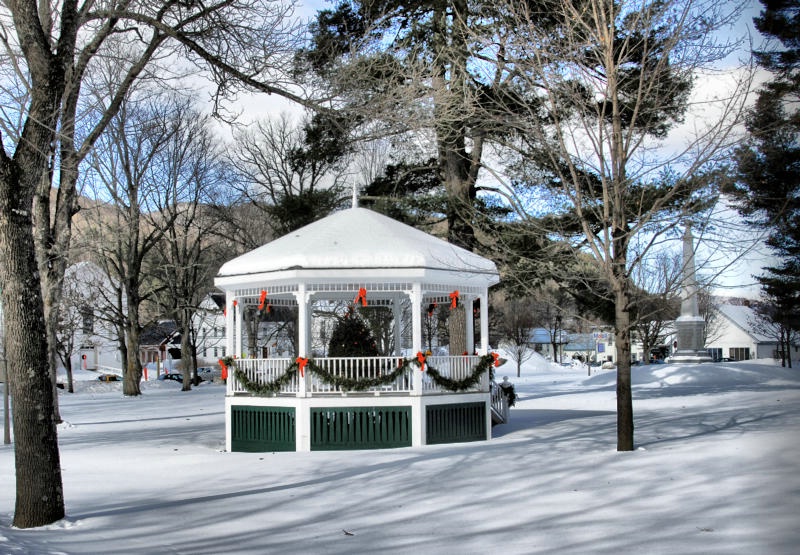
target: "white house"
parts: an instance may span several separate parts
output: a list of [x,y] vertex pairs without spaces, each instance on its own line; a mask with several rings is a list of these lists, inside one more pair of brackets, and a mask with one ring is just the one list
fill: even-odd
[[122,364],[120,358],[118,335],[115,328],[108,320],[108,316],[113,306],[115,295],[110,278],[96,265],[86,260],[69,266],[65,272],[62,302],[62,320],[61,331],[62,343],[71,341],[70,357],[73,369],[100,370],[115,373],[121,373]]
[[226,348],[226,332],[224,308],[225,304],[225,297],[224,293],[211,292],[204,297],[194,315],[194,328],[196,332],[196,346],[198,358],[208,361],[215,361],[227,355]]
[[[707,345],[709,352],[714,360],[728,359],[733,360],[745,360],[770,358],[779,359],[777,333],[773,336],[768,335],[759,329],[757,314],[753,308],[744,304],[738,305],[723,303],[717,307],[720,321],[720,326],[715,338]],[[800,360],[799,346],[795,343],[790,350],[791,358],[794,362]]]

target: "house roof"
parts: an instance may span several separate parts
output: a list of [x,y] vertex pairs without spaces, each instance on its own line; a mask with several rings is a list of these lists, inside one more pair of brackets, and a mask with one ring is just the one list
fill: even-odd
[[717,306],[719,312],[734,325],[738,327],[753,338],[758,343],[774,343],[776,339],[754,329],[754,324],[758,319],[757,313],[752,307],[744,305],[736,305],[724,303]]
[[163,320],[156,323],[150,324],[144,327],[140,335],[140,347],[150,347],[168,343],[176,338],[178,332],[176,323],[172,320]]
[[490,285],[499,281],[496,265],[492,261],[378,213],[364,208],[352,208],[335,213],[229,261],[220,268],[217,277],[217,285],[252,282],[255,278],[270,279],[308,275],[346,277],[357,276],[412,277],[430,277],[436,273],[456,274]]

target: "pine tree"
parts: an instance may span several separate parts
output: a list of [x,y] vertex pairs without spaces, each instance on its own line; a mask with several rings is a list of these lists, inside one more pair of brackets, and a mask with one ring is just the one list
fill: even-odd
[[761,0],[765,10],[753,21],[760,32],[780,43],[777,47],[755,52],[758,63],[774,77],[759,90],[756,102],[746,122],[750,137],[747,143],[737,151],[737,181],[727,190],[739,203],[739,211],[755,226],[769,231],[767,244],[779,259],[779,264],[765,269],[765,274],[758,278],[766,302],[780,309],[774,311],[775,323],[797,331],[800,325],[800,111],[796,106],[800,88],[800,2],[796,0]]
[[355,311],[351,310],[339,320],[331,335],[328,354],[332,357],[353,357],[378,356],[378,350],[374,339],[363,319]]

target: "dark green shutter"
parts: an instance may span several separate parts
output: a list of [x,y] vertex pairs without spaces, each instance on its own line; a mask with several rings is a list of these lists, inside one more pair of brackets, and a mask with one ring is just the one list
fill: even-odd
[[296,451],[296,437],[295,408],[288,407],[232,406],[231,415],[232,437],[232,451],[251,452]]
[[411,418],[410,407],[350,407],[346,408],[311,408],[311,450],[331,450],[374,449],[411,446]]
[[439,444],[487,440],[486,425],[486,404],[482,402],[471,403],[432,405],[426,406],[426,444]]

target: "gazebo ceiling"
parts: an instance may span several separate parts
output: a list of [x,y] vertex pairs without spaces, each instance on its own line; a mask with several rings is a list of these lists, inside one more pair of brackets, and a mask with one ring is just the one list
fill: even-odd
[[498,283],[498,273],[494,262],[376,212],[362,208],[351,208],[328,216],[227,262],[221,267],[215,280],[217,285],[224,288],[262,283],[327,279],[367,281],[372,279],[385,280],[429,280],[439,282],[459,282],[488,286]]

